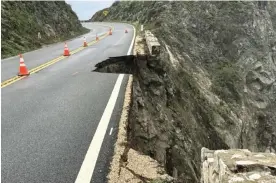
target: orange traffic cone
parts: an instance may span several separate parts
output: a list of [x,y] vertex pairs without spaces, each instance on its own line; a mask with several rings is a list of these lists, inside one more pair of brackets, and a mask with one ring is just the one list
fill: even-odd
[[110,27],[109,31],[109,35],[112,35],[112,31]]
[[97,34],[96,35],[96,41],[99,41],[99,38]]
[[62,55],[66,56],[70,56],[69,47],[68,49],[67,43],[65,43],[64,50],[64,54]]
[[86,40],[85,36],[84,38],[84,42],[83,47],[87,47],[88,46]]
[[125,29],[125,33],[128,33],[127,29]]
[[19,54],[20,58],[20,63],[18,76],[26,76],[30,74],[28,71],[28,70],[24,62],[24,60],[21,54]]

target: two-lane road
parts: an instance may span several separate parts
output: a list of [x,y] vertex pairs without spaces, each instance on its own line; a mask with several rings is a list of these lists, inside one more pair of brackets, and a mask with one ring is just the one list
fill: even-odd
[[[2,89],[2,176],[2,183],[67,183],[74,182],[83,183],[90,182],[101,183],[105,182],[109,164],[113,151],[113,147],[116,137],[117,127],[121,112],[125,88],[128,76],[115,74],[95,73],[91,71],[96,63],[106,59],[111,56],[120,56],[130,53],[134,35],[133,27],[126,24],[109,24],[105,23],[106,26],[91,23],[85,23],[85,26],[94,30],[86,35],[87,41],[95,39],[95,30],[101,30],[103,34],[109,29],[107,26],[114,26],[113,35],[106,37],[95,44],[40,71],[10,85]],[[63,51],[63,43],[56,44],[25,54],[24,59],[28,67],[35,67],[61,55]],[[2,60],[2,81],[15,75],[18,68],[18,56],[8,59]],[[69,49],[75,49],[82,45],[81,37],[68,42]],[[130,31],[126,35],[124,31],[126,27]]]
[[[63,54],[64,47],[64,43],[57,43],[50,45],[46,46],[43,48],[30,52],[24,54],[24,60],[29,70],[30,69],[31,69],[60,56]],[[104,34],[107,33],[112,24],[101,24],[103,25],[92,23],[85,23],[84,26],[90,29],[90,32],[86,34],[73,39],[67,41],[67,44],[70,50],[71,51],[76,49],[83,45],[83,41],[85,36],[87,42],[90,42],[96,39],[96,34],[99,36]],[[19,62],[18,56],[17,56],[1,60],[1,81],[7,80],[17,74],[18,70]]]

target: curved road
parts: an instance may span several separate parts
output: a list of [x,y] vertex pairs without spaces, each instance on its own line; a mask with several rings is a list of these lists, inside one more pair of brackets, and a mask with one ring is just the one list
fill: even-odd
[[[104,34],[108,31],[110,25],[114,27],[113,34],[71,56],[60,61],[42,70],[12,84],[2,88],[2,151],[1,155],[2,161],[1,174],[3,183],[83,183],[93,182],[98,183],[106,182],[106,178],[109,163],[111,159],[124,97],[125,88],[128,76],[124,75],[91,72],[95,64],[112,56],[118,56],[125,55],[131,51],[130,47],[134,34],[133,27],[127,24],[85,23],[86,27],[93,30],[85,36],[89,42],[95,39],[95,33]],[[59,56],[63,53],[64,43],[58,43],[22,55],[29,70]],[[2,81],[15,76],[18,71],[19,61],[18,57],[1,60],[2,70]],[[83,36],[68,41],[68,46],[71,51],[83,45]],[[124,31],[126,27],[129,31],[126,35]]]
[[[49,45],[37,50],[30,52],[24,54],[24,59],[26,66],[27,64],[28,69],[31,69],[57,57],[63,54],[64,44],[65,43],[58,43],[50,45]],[[98,24],[91,23],[87,24],[82,24],[87,28],[91,29],[89,33],[67,41],[67,44],[70,50],[73,50],[83,45],[83,37],[86,37],[86,42],[90,42],[96,38],[96,34],[101,35],[105,34],[109,29],[110,24],[104,24],[107,26],[101,26]],[[2,82],[12,77],[17,74],[19,65],[19,60],[18,56],[14,56],[16,57],[13,57],[1,60],[1,80]]]

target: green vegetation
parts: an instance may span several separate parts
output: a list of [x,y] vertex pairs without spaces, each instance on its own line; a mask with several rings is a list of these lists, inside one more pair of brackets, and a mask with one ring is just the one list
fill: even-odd
[[[68,4],[62,1],[16,1],[18,2],[10,1],[3,1],[1,5],[1,27],[2,47],[1,45],[2,58],[16,55],[21,52],[25,52],[33,50],[39,48],[43,45],[65,40],[72,38],[90,31],[83,27],[82,27],[75,13]],[[38,37],[39,32],[41,36],[41,40]]]
[[241,100],[241,96],[239,92],[240,90],[241,92],[241,84],[242,86],[241,76],[239,70],[235,65],[230,64],[226,64],[219,67],[221,68],[216,69],[217,71],[214,76],[214,79],[212,87],[213,91],[217,94],[224,100],[227,102],[234,103],[239,103]]

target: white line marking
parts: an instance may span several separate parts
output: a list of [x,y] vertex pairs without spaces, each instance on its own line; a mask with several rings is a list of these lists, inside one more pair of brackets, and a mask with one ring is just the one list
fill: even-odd
[[125,33],[114,45],[114,46],[118,46],[118,43],[122,41],[121,40],[125,37]]
[[109,135],[111,135],[113,130],[113,128],[111,128],[110,131]]
[[[91,143],[89,147],[83,162],[80,170],[76,179],[75,183],[90,183],[93,173],[97,160],[105,134],[106,134],[107,129],[113,110],[117,99],[119,94],[120,86],[121,86],[124,75],[125,74],[120,74],[116,82],[108,102],[100,121],[97,128]],[[135,37],[135,27],[133,26],[134,31],[133,38],[128,51],[127,54],[128,55],[131,53]]]
[[117,80],[113,90],[106,107],[101,119],[99,123],[92,141],[87,152],[84,160],[76,180],[75,183],[90,183],[95,166],[101,147],[110,120],[116,101],[119,94],[120,88],[124,75],[125,74],[120,74]]
[[127,54],[127,55],[131,55],[130,54],[132,51],[133,46],[135,38],[136,31],[134,26],[132,25],[134,31],[133,38],[128,51]]
[[79,72],[76,72],[71,75],[75,75]]

